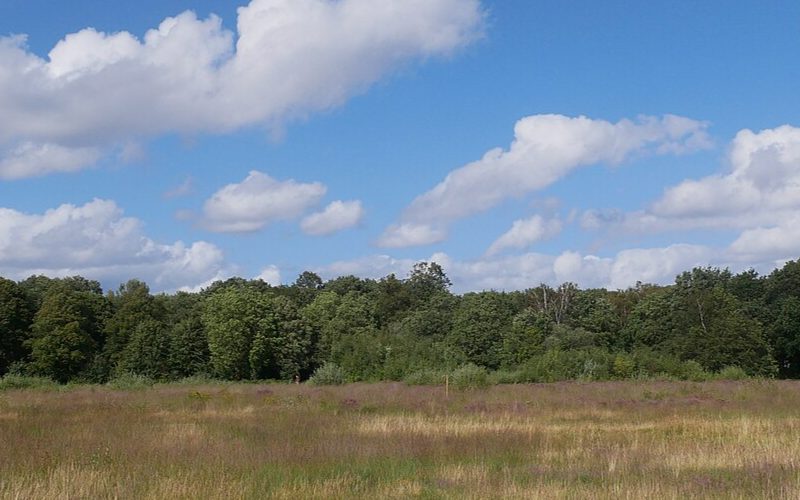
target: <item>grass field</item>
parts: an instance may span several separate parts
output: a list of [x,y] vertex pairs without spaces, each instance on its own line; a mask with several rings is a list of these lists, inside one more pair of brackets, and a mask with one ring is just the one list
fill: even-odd
[[800,383],[751,381],[695,383],[675,382],[570,383],[496,386],[486,389],[445,394],[444,387],[413,387],[391,383],[320,387],[300,385],[167,385],[128,391],[89,386],[55,390],[17,390],[0,392],[0,498],[376,498],[694,498],[800,498]]

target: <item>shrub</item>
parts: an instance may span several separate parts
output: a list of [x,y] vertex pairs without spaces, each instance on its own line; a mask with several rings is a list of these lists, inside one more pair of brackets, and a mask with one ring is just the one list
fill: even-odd
[[636,365],[637,376],[640,378],[659,377],[674,378],[685,378],[684,371],[684,363],[677,358],[671,355],[662,352],[658,352],[648,348],[640,348],[633,351],[631,355]]
[[55,389],[59,387],[57,383],[48,378],[27,376],[12,374],[6,374],[4,377],[0,378],[0,391],[18,389]]
[[314,371],[313,375],[309,378],[308,383],[312,385],[340,385],[345,383],[346,377],[344,372],[341,367],[334,363],[328,362]]
[[698,382],[709,380],[712,376],[696,361],[690,360],[683,363],[681,378],[686,380]]
[[521,370],[507,371],[509,370],[500,370],[489,373],[489,385],[506,384],[515,384],[527,382],[524,372]]
[[716,379],[723,380],[744,380],[750,378],[748,374],[741,368],[737,366],[727,366],[719,371],[715,376]]
[[615,377],[622,379],[632,378],[635,368],[635,361],[629,355],[622,353],[618,353],[614,359],[613,364],[612,371]]
[[155,382],[148,377],[142,375],[130,373],[122,373],[109,381],[106,385],[117,390],[142,390],[153,386]]
[[471,363],[464,365],[454,371],[451,376],[451,384],[458,389],[474,389],[486,387],[488,384],[488,373],[486,369]]
[[444,384],[446,373],[435,369],[422,369],[409,374],[404,378],[404,382],[408,385],[439,385]]
[[523,379],[530,382],[553,382],[567,380],[601,380],[609,378],[610,367],[613,362],[612,355],[601,349],[591,349],[565,351],[555,350],[550,350],[541,355],[535,356],[522,367]]

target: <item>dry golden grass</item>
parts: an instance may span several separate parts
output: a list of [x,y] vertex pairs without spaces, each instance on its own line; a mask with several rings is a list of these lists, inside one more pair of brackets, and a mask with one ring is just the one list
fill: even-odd
[[757,382],[666,382],[573,383],[503,386],[477,391],[445,394],[442,387],[407,387],[401,384],[359,384],[330,388],[289,385],[167,385],[131,392],[88,386],[55,391],[21,390],[0,393],[0,498],[354,498],[800,498],[800,383]]

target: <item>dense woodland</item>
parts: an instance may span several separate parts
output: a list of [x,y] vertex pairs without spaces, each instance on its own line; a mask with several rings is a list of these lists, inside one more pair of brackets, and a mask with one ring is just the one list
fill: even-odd
[[697,268],[680,274],[671,286],[640,284],[627,290],[581,289],[568,282],[556,288],[544,285],[517,292],[450,293],[450,281],[437,263],[418,263],[403,280],[392,274],[380,280],[341,277],[325,282],[312,272],[303,272],[291,286],[271,286],[260,280],[231,279],[215,283],[199,293],[152,294],[145,283],[134,279],[105,294],[98,282],[76,277],[53,279],[37,275],[20,282],[0,278],[0,374],[42,376],[61,382],[103,382],[122,376],[136,375],[159,381],[198,376],[232,380],[306,380],[317,371],[336,369],[346,380],[402,380],[424,382],[461,367],[485,369],[501,381],[513,382],[650,377],[699,379],[733,366],[750,376],[793,378],[800,376],[800,261],[792,261],[764,277],[751,270],[738,274],[715,268]]

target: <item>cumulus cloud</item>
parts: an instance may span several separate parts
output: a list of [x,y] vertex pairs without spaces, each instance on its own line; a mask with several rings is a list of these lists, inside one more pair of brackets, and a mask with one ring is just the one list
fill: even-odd
[[[404,212],[399,223],[392,228],[428,226],[443,235],[449,222],[486,210],[510,198],[516,198],[548,186],[578,167],[600,163],[617,164],[635,155],[681,153],[710,146],[710,140],[706,132],[707,124],[679,116],[641,117],[634,121],[625,119],[615,123],[580,116],[576,117],[549,114],[529,116],[518,121],[514,129],[514,139],[508,150],[497,148],[489,151],[480,159],[450,172],[443,181],[427,192],[417,197]],[[404,242],[399,236],[392,239],[394,246],[411,246],[419,244],[416,232],[409,232],[409,238]],[[386,237],[396,233],[391,227]]]
[[[530,252],[514,255],[486,256],[470,260],[456,260],[443,253],[435,253],[428,257],[420,260],[433,261],[441,264],[453,284],[453,290],[459,293],[484,290],[523,290],[544,283],[555,286],[565,282],[573,282],[584,288],[604,287],[610,289],[624,289],[634,285],[638,281],[661,284],[672,283],[676,275],[697,266],[714,265],[729,266],[727,251],[699,245],[677,244],[666,247],[627,249],[609,257],[604,257],[567,250],[557,255]],[[399,276],[405,276],[417,260],[395,258],[388,255],[374,255],[346,261],[339,261],[317,269],[321,276],[328,278],[350,274],[367,278],[379,278],[393,273]],[[747,267],[740,263],[739,268]]]
[[388,255],[372,255],[355,259],[338,261],[315,269],[318,274],[325,279],[329,279],[341,276],[355,275],[360,277],[377,279],[392,274],[399,276],[405,276],[416,261],[409,259],[394,258]]
[[[72,171],[93,164],[98,156],[133,139],[144,139],[166,133],[221,133],[252,125],[276,126],[291,119],[337,106],[409,61],[451,54],[481,36],[484,16],[479,0],[254,0],[239,9],[236,34],[223,28],[218,16],[199,19],[190,11],[168,18],[140,39],[127,32],[103,33],[90,28],[64,36],[44,59],[27,50],[25,36],[0,37],[0,175],[6,179],[40,175],[54,171]],[[52,169],[43,166],[36,156],[14,153],[22,148],[72,151],[71,159]]]
[[39,176],[59,172],[72,172],[80,170],[100,159],[101,153],[97,148],[89,147],[81,147],[73,148],[51,143],[38,144],[29,142],[25,142],[6,152],[5,156],[0,156],[0,179],[11,180],[34,176]]
[[379,247],[392,248],[427,245],[443,241],[446,237],[446,230],[428,224],[410,223],[403,223],[401,224],[393,224],[386,228],[383,233],[378,239],[376,243]]
[[296,219],[313,206],[317,205],[328,189],[320,183],[301,183],[294,180],[279,181],[266,174],[252,170],[241,183],[230,184],[220,189],[204,203],[202,225],[209,230],[217,232],[251,232],[256,231],[275,221]]
[[277,286],[281,284],[281,274],[280,270],[277,266],[273,265],[269,265],[262,270],[259,275],[254,278],[259,279],[273,286]]
[[520,249],[528,247],[542,240],[552,237],[561,231],[562,225],[559,219],[551,219],[547,220],[539,215],[535,215],[529,218],[517,220],[513,222],[512,227],[491,244],[486,253],[490,256],[507,249]]
[[690,179],[666,190],[663,196],[651,206],[650,211],[653,215],[666,218],[687,218],[724,217],[739,218],[740,214],[750,212],[770,212],[787,209],[794,210],[800,208],[800,129],[788,125],[755,133],[749,130],[740,131],[732,142],[729,157],[730,171],[696,180]]
[[225,266],[223,252],[213,244],[201,241],[187,245],[180,241],[172,244],[158,243],[144,235],[143,225],[140,220],[124,216],[122,211],[113,201],[96,199],[81,206],[65,204],[40,214],[28,214],[7,208],[0,208],[0,275],[19,280],[33,274],[43,274],[51,276],[65,276],[79,274],[113,286],[135,276],[146,281],[156,290],[171,290],[194,287],[227,276],[230,270]]
[[360,201],[354,200],[352,201],[335,201],[329,204],[323,211],[311,214],[305,217],[301,223],[301,229],[307,234],[317,236],[328,235],[357,225],[364,218],[364,210]]
[[611,229],[634,233],[706,229],[739,231],[740,235],[726,250],[733,259],[740,261],[749,259],[753,261],[795,258],[800,254],[800,236],[795,228],[800,220],[800,128],[786,125],[757,132],[742,129],[731,142],[726,168],[721,172],[698,179],[688,179],[666,189],[661,197],[642,210],[626,213],[616,210],[592,210],[583,214],[581,221],[584,228],[595,229]]
[[798,258],[800,254],[800,213],[791,215],[771,226],[761,226],[744,230],[731,245],[730,249],[740,260],[751,261],[772,261],[779,262]]

